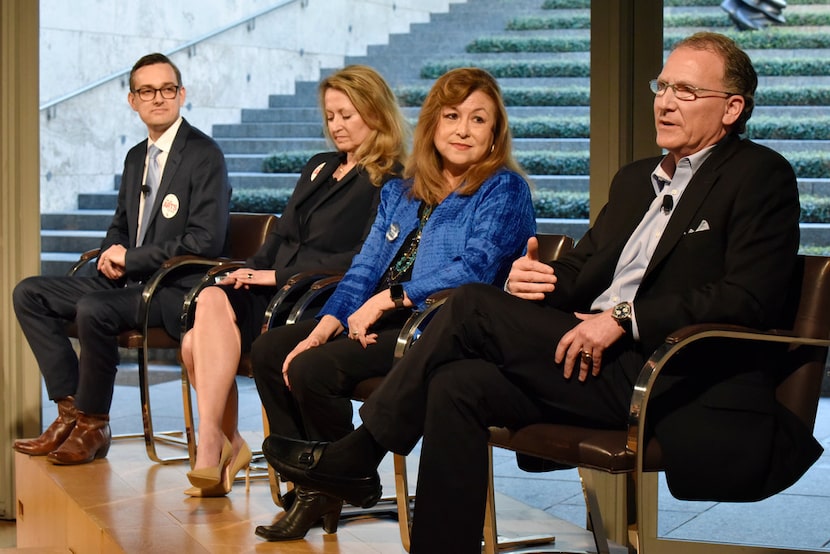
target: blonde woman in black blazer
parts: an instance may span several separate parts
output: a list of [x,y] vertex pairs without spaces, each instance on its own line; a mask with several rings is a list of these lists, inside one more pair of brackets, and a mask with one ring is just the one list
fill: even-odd
[[279,223],[259,252],[248,261],[245,268],[234,271],[216,286],[208,287],[199,295],[193,328],[182,338],[182,358],[198,397],[199,423],[197,460],[188,477],[193,486],[185,491],[190,496],[221,496],[229,492],[236,473],[248,465],[252,452],[237,430],[237,393],[235,378],[240,353],[249,351],[252,341],[259,333],[263,314],[277,287],[297,272],[319,268],[347,268],[369,231],[378,205],[381,185],[400,172],[404,160],[407,126],[391,90],[381,76],[368,66],[348,66],[324,79],[319,86],[319,99],[326,135],[338,150],[313,156],[303,170]]

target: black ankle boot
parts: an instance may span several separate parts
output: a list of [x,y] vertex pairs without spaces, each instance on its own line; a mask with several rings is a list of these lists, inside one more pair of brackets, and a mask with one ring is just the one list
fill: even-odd
[[336,532],[342,506],[342,501],[313,490],[299,487],[294,489],[296,493],[295,499],[284,516],[273,524],[269,526],[257,526],[255,530],[256,535],[269,541],[282,541],[302,539],[307,534],[308,530],[322,518],[324,531],[331,534]]

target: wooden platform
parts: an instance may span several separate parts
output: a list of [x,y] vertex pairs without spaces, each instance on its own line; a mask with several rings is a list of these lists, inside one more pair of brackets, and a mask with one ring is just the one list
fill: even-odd
[[[200,499],[187,497],[182,491],[188,486],[185,464],[161,465],[150,462],[145,456],[142,442],[128,440],[114,442],[107,459],[80,466],[54,466],[42,458],[15,454],[17,493],[18,497],[17,548],[18,552],[133,553],[254,553],[269,552],[294,553],[403,553],[397,522],[389,516],[343,520],[336,534],[327,534],[319,527],[312,528],[305,540],[277,543],[266,542],[253,535],[256,525],[269,523],[281,511],[273,504],[267,480],[252,481],[248,493],[239,481],[226,498]],[[535,552],[569,549],[593,551],[590,535],[585,531],[504,496],[498,496],[499,530],[506,535],[547,532],[557,535],[556,546],[534,548]],[[392,493],[391,462],[381,466],[385,492]],[[410,460],[410,471],[414,472],[417,460]]]

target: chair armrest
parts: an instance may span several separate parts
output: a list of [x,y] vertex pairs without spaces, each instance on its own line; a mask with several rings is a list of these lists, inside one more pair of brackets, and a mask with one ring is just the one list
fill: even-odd
[[139,307],[138,319],[142,324],[142,333],[146,336],[148,331],[149,325],[148,317],[150,304],[157,290],[165,281],[181,271],[185,269],[200,267],[212,267],[229,261],[223,258],[206,258],[190,255],[172,257],[164,262],[160,268],[156,271],[146,283],[142,291],[142,301]]
[[271,300],[265,311],[262,324],[262,333],[272,328],[286,323],[289,313],[297,302],[312,286],[316,282],[324,278],[336,276],[342,277],[342,271],[332,270],[321,270],[300,272],[292,275]]
[[300,320],[307,310],[313,305],[322,303],[331,295],[344,275],[341,273],[328,276],[314,281],[305,293],[299,298],[290,311],[286,319],[286,324],[293,324]]
[[210,267],[197,284],[192,287],[184,297],[180,319],[182,336],[192,327],[195,315],[196,300],[199,294],[207,287],[216,283],[218,279],[226,275],[235,270],[245,266],[244,262],[236,261],[230,262],[222,262],[217,265]]
[[397,340],[394,353],[394,360],[399,360],[419,337],[428,323],[432,318],[440,307],[444,304],[451,294],[453,289],[444,289],[434,293],[427,298],[425,302],[426,306],[425,310],[417,310],[409,317],[400,331]]
[[644,449],[639,446],[645,444],[645,418],[654,383],[673,356],[689,345],[700,340],[710,338],[722,338],[825,348],[830,347],[830,339],[799,336],[787,330],[774,329],[765,331],[736,325],[718,324],[696,324],[679,329],[670,335],[666,340],[649,358],[644,365],[636,381],[630,405],[627,441],[627,448],[636,454],[637,471],[641,472],[644,467]]
[[82,268],[92,260],[98,256],[100,252],[100,248],[96,248],[87,251],[82,254],[78,260],[70,269],[67,273],[67,276],[73,276]]

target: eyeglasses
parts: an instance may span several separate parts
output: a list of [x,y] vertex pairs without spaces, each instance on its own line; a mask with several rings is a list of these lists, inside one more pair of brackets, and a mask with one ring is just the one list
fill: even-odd
[[671,84],[655,79],[649,81],[649,88],[655,95],[659,97],[664,95],[667,89],[671,88],[676,99],[689,101],[708,96],[699,94],[702,92],[709,92],[723,94],[730,96],[738,94],[738,93],[702,88],[683,84]]
[[176,85],[166,85],[160,88],[145,87],[132,91],[135,94],[143,101],[151,101],[155,99],[157,93],[160,93],[163,99],[172,99],[176,98],[178,92],[181,87]]

